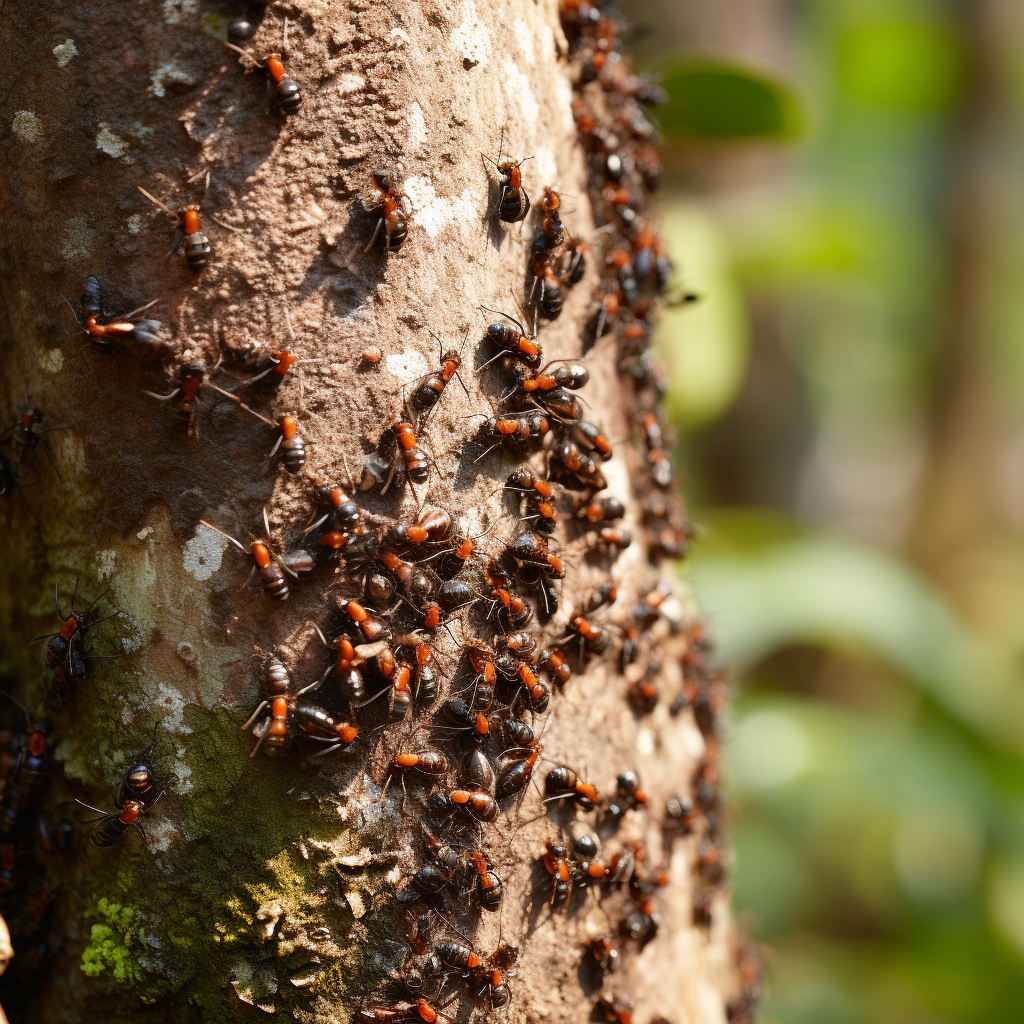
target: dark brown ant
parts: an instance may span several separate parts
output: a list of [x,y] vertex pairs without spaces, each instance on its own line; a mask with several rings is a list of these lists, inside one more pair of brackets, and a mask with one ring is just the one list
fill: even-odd
[[[279,601],[287,600],[291,591],[284,572],[298,580],[298,575],[289,565],[294,561],[287,556],[278,556],[271,553],[268,540],[253,540],[248,549],[235,538],[204,520],[199,520],[200,524],[223,536],[244,553],[251,554],[255,563],[249,577],[257,573],[266,596]],[[269,539],[270,529],[266,509],[263,510],[264,523]],[[299,564],[306,568],[304,560],[299,559]]]
[[208,267],[212,253],[211,243],[201,228],[199,204],[189,204],[177,214],[169,207],[140,186],[136,187],[149,200],[169,214],[177,218],[176,228],[171,248],[168,255],[175,254],[184,243],[184,256],[189,269],[197,273]]
[[[100,815],[98,819],[90,819],[96,823],[90,837],[93,844],[103,848],[112,846],[121,840],[130,827],[134,826],[145,839],[145,834],[137,820],[139,816],[151,810],[165,791],[159,783],[153,769],[145,762],[128,765],[117,791],[117,802],[120,807],[119,811],[108,812],[88,804],[76,798],[75,802]],[[149,758],[153,745],[139,757]]]
[[587,455],[572,441],[566,439],[559,442],[549,453],[549,466],[558,480],[570,489],[600,491],[607,486],[606,481],[593,459]]
[[541,441],[550,429],[549,422],[541,411],[488,418],[480,426],[480,433],[485,442],[494,441],[473,463],[480,461],[504,442],[510,442],[517,447]]
[[[301,108],[302,98],[298,85],[285,70],[280,53],[272,53],[266,56],[262,64],[250,54],[227,41],[224,45],[238,53],[245,59],[239,63],[246,63],[246,72],[253,66],[267,71],[267,96],[271,105],[277,105],[287,115],[294,115]],[[285,22],[285,32],[287,32],[287,22]]]
[[545,802],[570,798],[583,810],[591,810],[601,801],[596,787],[580,779],[575,772],[563,765],[550,770],[545,780]]
[[450,816],[460,810],[464,810],[476,820],[485,823],[493,822],[498,815],[498,807],[495,797],[485,791],[455,790],[437,790],[427,799],[427,808],[429,812],[442,816]]
[[495,798],[500,801],[519,795],[529,784],[543,748],[539,741],[529,746],[506,749],[500,756],[506,763],[499,772],[495,789]]
[[500,220],[506,223],[516,223],[524,221],[530,210],[530,202],[528,194],[522,185],[521,165],[533,158],[528,156],[517,162],[507,161],[502,162],[501,158],[504,132],[502,132],[497,160],[493,161],[484,154],[484,158],[494,166],[501,178],[500,185],[501,189],[498,206],[498,215]]
[[[33,453],[41,445],[59,481],[64,482],[54,460],[52,450],[46,439],[45,434],[67,428],[61,427],[44,427],[44,413],[26,402],[15,410],[15,421],[3,437],[9,436],[12,445],[17,454],[17,466],[22,465]],[[0,482],[0,497],[7,493]],[[17,469],[14,469],[15,481],[11,489],[16,485]]]
[[468,398],[468,390],[458,372],[462,364],[462,354],[469,336],[467,330],[461,350],[442,351],[440,358],[441,366],[439,370],[431,372],[419,381],[410,398],[410,408],[421,417],[417,424],[425,419],[437,404],[442,396],[447,385],[453,378],[457,378]]
[[479,368],[480,372],[497,359],[507,357],[532,370],[538,370],[542,364],[542,351],[540,345],[535,341],[536,331],[527,336],[526,330],[518,320],[506,313],[486,307],[480,308],[503,317],[510,322],[496,322],[489,325],[485,333],[486,338],[499,350],[498,354]]
[[165,349],[167,343],[160,335],[162,325],[160,321],[146,319],[133,323],[130,318],[155,304],[155,300],[127,315],[125,320],[101,324],[97,321],[101,313],[101,291],[97,278],[89,275],[79,302],[85,318],[84,329],[93,342],[107,344],[118,342],[135,345],[142,355],[157,355]]
[[572,434],[579,445],[588,450],[597,452],[600,458],[604,461],[611,459],[613,454],[611,443],[594,424],[579,420],[572,424]]
[[396,190],[394,177],[390,171],[379,169],[373,172],[374,185],[380,195],[379,218],[373,235],[364,252],[369,252],[383,228],[385,235],[385,248],[391,252],[398,252],[408,236],[408,224],[407,215],[400,201],[404,199],[409,202],[409,198],[405,193]]
[[49,634],[34,638],[33,643],[46,639],[43,655],[45,667],[52,670],[63,668],[68,681],[85,677],[85,653],[79,649],[83,642],[86,632],[102,622],[120,615],[119,611],[92,622],[87,622],[86,618],[89,612],[104,595],[100,595],[81,612],[77,611],[74,606],[77,589],[77,582],[72,597],[72,605],[69,617],[64,617],[59,600],[59,586],[55,584],[55,603],[58,615],[62,623],[61,629],[57,633]]
[[545,845],[545,851],[542,857],[542,862],[546,871],[551,878],[551,887],[550,906],[554,909],[567,904],[572,891],[572,882],[568,859],[568,852],[561,842],[548,840]]

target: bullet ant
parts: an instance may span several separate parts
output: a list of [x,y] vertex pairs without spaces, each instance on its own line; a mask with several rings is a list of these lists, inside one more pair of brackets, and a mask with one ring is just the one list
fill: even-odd
[[199,204],[190,204],[177,214],[169,207],[140,186],[137,186],[140,192],[157,206],[172,216],[176,216],[177,223],[173,240],[168,256],[175,254],[184,244],[184,256],[189,269],[197,273],[208,267],[212,254],[212,247],[208,238],[201,229]]
[[413,392],[409,402],[411,409],[420,417],[417,421],[417,427],[422,423],[437,404],[442,396],[446,387],[453,377],[457,378],[468,398],[470,394],[458,372],[462,364],[462,353],[468,340],[469,334],[467,330],[461,349],[455,350],[441,351],[440,359],[441,367],[420,379]]
[[[269,540],[253,540],[247,552],[246,547],[230,535],[204,520],[199,520],[200,524],[224,537],[244,553],[252,554],[254,562],[247,584],[251,581],[253,575],[258,574],[264,593],[273,600],[283,601],[289,598],[291,591],[284,572],[298,580],[298,574],[289,566],[296,563],[305,568],[305,562],[308,557],[305,552],[297,552],[298,558],[273,554],[269,546]],[[269,521],[264,507],[263,516],[267,539],[270,534]]]
[[[249,53],[226,41],[225,46],[240,54],[244,60],[238,62],[245,64],[247,73],[253,66],[267,71],[267,96],[269,105],[278,105],[285,115],[295,115],[301,107],[302,99],[298,85],[285,70],[280,53],[272,53],[266,56],[262,64]],[[287,21],[284,28],[287,34]]]
[[502,130],[497,160],[492,160],[484,154],[480,154],[494,166],[500,177],[500,194],[498,206],[498,216],[501,221],[507,223],[515,223],[524,221],[530,210],[530,199],[522,184],[521,165],[534,157],[526,157],[517,162],[501,161],[504,134]]
[[58,632],[35,637],[32,642],[46,641],[43,654],[45,667],[52,670],[63,669],[68,680],[84,678],[86,671],[83,645],[86,632],[102,622],[120,615],[119,611],[92,622],[85,621],[88,613],[105,594],[101,594],[82,611],[77,611],[74,606],[77,590],[76,580],[70,615],[65,617],[60,606],[59,587],[56,583],[54,592],[56,609],[63,626]]
[[385,235],[384,244],[388,252],[398,252],[408,236],[408,216],[400,200],[411,202],[405,193],[396,190],[392,172],[384,169],[377,169],[372,174],[374,185],[380,195],[379,217],[374,233],[363,252],[368,252],[373,246],[383,227]]
[[101,314],[101,291],[97,278],[89,275],[79,302],[85,318],[84,329],[93,342],[105,344],[119,342],[138,345],[137,351],[146,356],[159,354],[166,346],[166,341],[159,336],[162,326],[160,321],[145,319],[133,324],[129,318],[155,304],[156,300],[128,314],[124,320],[99,325],[98,319]]

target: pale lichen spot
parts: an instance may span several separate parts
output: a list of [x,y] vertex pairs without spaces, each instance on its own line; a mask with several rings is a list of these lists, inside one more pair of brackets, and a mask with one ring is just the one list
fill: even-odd
[[12,131],[22,140],[28,142],[36,142],[44,135],[42,122],[33,111],[17,111],[12,121]]
[[643,756],[652,756],[655,750],[654,733],[650,728],[642,728],[637,732],[636,743],[636,751]]
[[105,549],[96,554],[94,562],[98,579],[102,580],[111,576],[115,570],[116,566],[116,551],[111,549]]
[[342,96],[362,91],[366,85],[366,79],[361,75],[354,73],[344,73],[337,78],[336,83],[336,88],[338,92]]
[[62,351],[58,348],[53,348],[42,353],[39,358],[40,367],[47,372],[52,373],[57,373],[62,370],[64,363],[64,357]]
[[517,65],[510,60],[505,62],[505,91],[509,99],[518,103],[525,123],[533,125],[538,121],[540,111],[539,106],[533,92],[529,77],[519,69]]
[[120,137],[105,123],[100,123],[96,136],[96,145],[99,150],[114,158],[122,158],[129,152],[129,143]]
[[157,685],[157,693],[152,696],[152,702],[151,706],[155,717],[160,719],[162,723],[169,731],[185,734],[192,733],[192,729],[184,724],[184,714],[188,704],[185,696],[176,689],[160,681]]
[[490,34],[483,21],[479,17],[473,0],[468,0],[462,6],[462,21],[452,33],[450,39],[452,45],[462,57],[481,66],[486,65],[491,49]]
[[535,180],[546,186],[557,187],[559,182],[557,163],[551,151],[546,147],[539,147],[535,153]]
[[439,197],[428,176],[418,176],[406,179],[402,187],[409,198],[413,211],[412,222],[422,227],[430,238],[436,238],[447,224],[454,220],[458,223],[475,223],[479,216],[477,205],[480,199],[467,187],[460,196],[451,198]]
[[199,0],[163,0],[163,15],[165,23],[170,25],[179,24],[195,17],[199,10]]
[[575,132],[575,121],[572,109],[573,92],[571,84],[567,77],[560,75],[556,77],[555,89],[557,100],[557,105],[561,112],[563,125],[567,131]]
[[399,27],[395,27],[390,30],[389,37],[396,47],[404,46],[410,42],[410,39],[407,33]]
[[155,822],[151,821],[147,822],[146,832],[149,849],[162,852],[170,848],[177,831],[170,819],[164,818]]
[[69,38],[63,43],[59,44],[53,48],[52,52],[57,57],[57,63],[59,67],[65,67],[78,52],[73,40]]
[[127,220],[127,227],[130,234],[138,234],[142,230],[144,219],[141,214],[132,214]]
[[223,552],[229,541],[216,532],[200,526],[195,535],[185,544],[183,563],[184,570],[198,580],[205,581],[218,571],[221,565]]
[[408,349],[398,353],[393,353],[386,356],[384,360],[386,370],[403,382],[407,383],[430,372],[431,367],[426,357],[421,353],[413,349]]
[[514,23],[513,27],[517,42],[525,60],[532,65],[536,63],[536,57],[534,46],[533,36],[527,24],[522,19],[517,19]]
[[151,83],[147,90],[154,96],[161,98],[166,95],[166,88],[168,84],[173,85],[192,86],[196,84],[198,80],[195,74],[188,68],[173,60],[159,65],[151,75]]
[[418,102],[413,101],[410,108],[409,127],[407,146],[408,150],[418,148],[427,142],[428,134],[422,108]]
[[60,248],[61,255],[70,262],[89,257],[91,254],[95,232],[89,225],[84,215],[79,214],[71,218],[65,223],[64,232],[65,239]]

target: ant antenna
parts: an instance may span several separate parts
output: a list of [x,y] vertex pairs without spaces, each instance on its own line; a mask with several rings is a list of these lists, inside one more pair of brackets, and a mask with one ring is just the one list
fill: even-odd
[[243,545],[233,537],[222,530],[202,519],[198,522],[204,526],[223,536],[231,542],[243,552],[247,554],[249,553]]

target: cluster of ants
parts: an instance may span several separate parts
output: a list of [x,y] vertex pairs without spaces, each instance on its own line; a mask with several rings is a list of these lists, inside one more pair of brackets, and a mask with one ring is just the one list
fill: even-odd
[[[608,566],[632,542],[623,501],[607,493],[601,463],[613,458],[612,443],[585,416],[579,392],[591,378],[583,359],[543,361],[539,325],[559,319],[566,296],[595,260],[601,277],[583,339],[583,353],[612,335],[622,377],[630,382],[643,466],[634,475],[651,564],[687,553],[692,530],[675,481],[662,420],[665,370],[647,351],[658,302],[670,284],[671,269],[659,237],[644,213],[645,193],[657,187],[660,171],[652,125],[640,105],[658,102],[660,90],[630,73],[619,51],[620,19],[610,5],[564,0],[561,13],[574,75],[573,114],[588,158],[591,201],[599,227],[588,245],[565,229],[559,192],[543,188],[518,318],[502,312],[483,335],[507,381],[499,412],[483,421],[472,440],[487,454],[501,448],[520,463],[503,484],[505,506],[519,524],[514,536],[488,550],[443,508],[421,504],[412,518],[386,522],[360,506],[359,493],[385,492],[404,476],[413,491],[431,477],[423,430],[462,365],[463,348],[442,350],[439,367],[411,385],[401,417],[384,431],[358,477],[344,487],[312,476],[308,492],[316,509],[298,547],[276,553],[264,509],[265,536],[246,545],[215,524],[199,521],[248,555],[267,599],[287,601],[300,578],[325,562],[339,567],[352,595],[336,598],[331,640],[313,626],[334,656],[321,676],[297,688],[277,655],[263,658],[263,699],[243,725],[255,737],[250,756],[300,749],[311,759],[350,750],[360,737],[359,719],[385,706],[388,723],[415,722],[414,736],[429,729],[431,745],[408,743],[388,756],[382,788],[400,779],[403,811],[416,781],[430,789],[419,802],[422,863],[398,897],[410,954],[399,973],[404,999],[358,1009],[359,1024],[448,1021],[438,1008],[453,986],[494,1011],[508,1007],[519,950],[501,940],[493,953],[479,954],[461,933],[433,936],[452,895],[473,896],[480,911],[500,911],[505,885],[482,850],[485,827],[524,799],[544,750],[538,723],[556,693],[617,641],[617,660],[634,713],[650,714],[661,699],[657,686],[666,636],[684,634],[683,688],[668,705],[673,715],[691,706],[707,747],[689,795],[670,798],[661,823],[667,843],[697,830],[693,921],[710,926],[713,900],[723,883],[717,720],[726,698],[722,671],[711,655],[703,623],[683,615],[668,583],[656,583],[616,626],[598,621],[618,595],[609,577],[570,618],[565,634],[542,641],[542,628],[557,613],[567,566],[553,548],[556,537],[585,536],[587,550]],[[537,858],[552,912],[568,907],[592,890],[628,893],[617,931],[591,940],[584,954],[602,979],[618,967],[621,942],[648,943],[660,927],[655,894],[668,875],[648,867],[644,846],[631,841],[603,860],[596,833],[612,836],[627,813],[651,811],[635,772],[622,771],[609,798],[567,765],[556,765],[543,777],[544,802],[594,816],[594,832],[551,836]],[[245,383],[263,385],[248,402],[210,380],[213,370],[196,358],[180,364],[170,393],[149,395],[167,404],[170,422],[197,434],[200,395],[210,390],[273,427],[277,439],[269,454],[287,474],[302,474],[309,453],[292,412],[267,416],[251,406],[273,399],[300,358],[287,347],[269,353],[225,347],[224,358],[253,372]],[[170,351],[162,325],[137,311],[114,320],[103,316],[100,282],[89,276],[78,306],[88,339],[150,357]],[[113,846],[163,794],[149,746],[124,772],[113,812],[101,812],[90,837],[97,846]],[[86,632],[101,620],[74,609],[64,618],[59,632],[45,639],[49,705],[60,708],[87,672]],[[0,860],[7,871],[4,841],[45,768],[45,732],[32,725],[4,789]],[[392,172],[380,168],[372,176],[379,197],[376,227],[366,246],[396,255],[410,239],[411,209]],[[0,486],[5,495],[17,486],[19,465],[41,444],[53,462],[39,411],[25,408],[13,430],[11,455],[0,448]],[[525,223],[532,208],[521,161],[502,160],[503,139],[494,165],[500,180],[496,216],[505,225]],[[145,196],[178,219],[172,249],[198,274],[215,258],[195,205],[176,214],[140,187]],[[301,111],[301,91],[276,53],[259,62],[231,43],[246,65],[266,71],[269,102],[288,118]],[[733,1024],[752,1021],[760,974],[750,966],[728,1014]],[[609,1022],[630,1024],[631,1001],[622,992],[601,994],[594,1011]],[[458,644],[458,664],[446,665],[434,647],[442,629]],[[244,17],[230,28],[235,38],[247,38],[256,28]],[[487,638],[467,633],[470,613]],[[378,363],[382,353],[368,349],[363,359]]]

